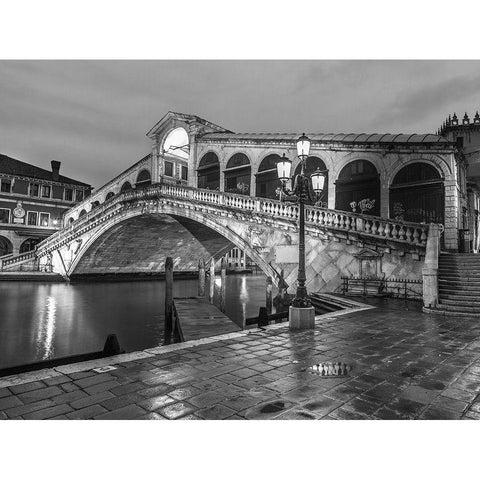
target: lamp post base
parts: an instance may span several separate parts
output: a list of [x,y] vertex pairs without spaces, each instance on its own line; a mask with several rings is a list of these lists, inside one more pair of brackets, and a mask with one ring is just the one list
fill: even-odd
[[315,325],[315,308],[313,307],[301,308],[289,306],[289,326],[290,330],[296,330],[313,329]]

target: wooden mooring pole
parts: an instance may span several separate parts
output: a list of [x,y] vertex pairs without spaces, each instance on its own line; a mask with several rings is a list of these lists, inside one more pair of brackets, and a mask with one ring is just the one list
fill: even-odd
[[214,300],[215,280],[215,261],[213,257],[212,256],[210,263],[210,268],[209,289],[209,300],[212,305]]
[[166,338],[170,338],[172,333],[173,327],[173,261],[172,257],[167,257],[165,264],[165,277],[166,281],[165,286],[165,334]]
[[266,310],[268,316],[272,313],[272,294],[273,284],[272,277],[268,276],[266,280]]
[[198,281],[198,296],[203,297],[205,296],[205,263],[203,259],[203,258],[199,260],[198,271],[199,278]]
[[224,256],[221,260],[221,279],[220,300],[220,308],[221,312],[225,312],[226,296],[226,262]]

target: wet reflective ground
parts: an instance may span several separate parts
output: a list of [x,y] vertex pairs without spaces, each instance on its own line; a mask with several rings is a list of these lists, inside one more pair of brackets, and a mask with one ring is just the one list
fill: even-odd
[[[146,282],[96,283],[79,283],[75,284],[24,282],[0,282],[0,368],[65,356],[101,350],[108,334],[116,333],[123,348],[130,352],[163,344],[164,300],[164,281],[151,281]],[[227,280],[226,314],[240,326],[244,318],[258,315],[258,307],[265,305],[265,277],[261,275],[228,275]],[[192,296],[197,294],[197,280],[175,280],[174,296]],[[220,281],[217,277],[216,304],[219,305],[218,292]]]
[[[376,302],[379,308],[333,317],[327,315],[317,322],[315,330],[292,332],[283,324],[187,348],[168,351],[141,352],[143,357],[134,356],[105,373],[96,373],[91,366],[65,366],[52,377],[29,378],[27,383],[15,385],[0,380],[0,418],[44,419],[48,418],[71,419],[302,419],[480,419],[480,325],[477,318],[455,318],[421,313],[421,304],[389,300]],[[308,367],[329,362],[345,363],[353,367],[344,376],[312,375]]]

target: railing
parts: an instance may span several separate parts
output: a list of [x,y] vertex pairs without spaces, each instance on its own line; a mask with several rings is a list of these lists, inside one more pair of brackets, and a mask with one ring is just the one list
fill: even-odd
[[13,256],[13,255],[8,258],[1,257],[0,261],[0,271],[3,271],[5,267],[11,266],[15,264],[21,263],[36,258],[36,254],[35,250],[30,250],[32,251],[27,252],[17,255]]
[[373,294],[375,296],[385,296],[397,298],[422,300],[422,280],[390,278],[386,279],[381,277],[352,277],[342,276],[342,292],[344,295],[351,294],[359,294],[365,297]]
[[[254,212],[268,217],[296,221],[299,216],[299,207],[293,204],[285,203],[275,200],[230,193],[200,189],[168,184],[159,184],[152,186],[131,190],[114,196],[50,237],[37,246],[38,251],[49,247],[64,237],[87,226],[92,220],[123,209],[126,203],[160,198],[175,199],[204,206],[217,206],[244,212]],[[429,225],[425,224],[418,224],[321,208],[307,205],[305,215],[307,228],[313,226],[347,232],[356,232],[365,235],[422,247],[426,245]]]

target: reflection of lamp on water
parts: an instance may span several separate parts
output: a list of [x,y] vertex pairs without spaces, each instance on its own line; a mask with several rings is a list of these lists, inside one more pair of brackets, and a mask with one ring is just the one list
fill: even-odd
[[42,359],[44,360],[52,358],[54,350],[53,341],[56,324],[56,308],[57,310],[56,299],[52,296],[47,296],[45,304],[45,309],[41,312],[42,314],[40,321],[40,326],[37,337],[37,351],[42,351]]

